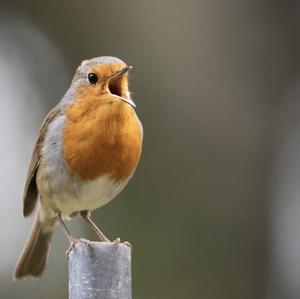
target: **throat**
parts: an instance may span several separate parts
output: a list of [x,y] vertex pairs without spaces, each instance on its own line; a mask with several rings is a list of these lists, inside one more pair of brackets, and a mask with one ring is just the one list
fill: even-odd
[[[80,177],[86,180],[93,180],[105,175],[116,181],[124,180],[130,176],[136,167],[140,157],[142,141],[142,133],[140,123],[133,109],[126,104],[122,103],[122,108],[115,111],[112,109],[109,114],[105,114],[105,111],[96,111],[92,117],[84,118],[77,122],[68,122],[63,131],[63,156],[72,174]],[[104,114],[106,117],[99,117]]]

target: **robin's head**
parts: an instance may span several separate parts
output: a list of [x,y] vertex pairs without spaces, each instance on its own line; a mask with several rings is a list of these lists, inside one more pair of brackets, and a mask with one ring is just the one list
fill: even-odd
[[78,68],[72,81],[71,89],[73,89],[77,95],[86,96],[90,98],[98,99],[105,103],[112,103],[120,100],[134,107],[136,106],[131,99],[128,87],[128,72],[131,67],[127,65],[121,60],[115,57],[103,56],[104,57],[99,57],[88,60],[84,60]]

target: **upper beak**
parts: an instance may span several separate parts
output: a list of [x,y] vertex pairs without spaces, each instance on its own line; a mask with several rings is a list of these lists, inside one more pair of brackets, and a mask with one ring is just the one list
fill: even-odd
[[117,77],[126,73],[131,69],[132,69],[132,66],[127,66],[118,71],[109,78],[109,80],[113,79],[113,78]]
[[[131,69],[132,69],[132,66],[127,66],[118,71],[109,78],[109,81],[126,73]],[[120,96],[118,96],[119,99],[125,102],[134,107],[136,107],[136,105],[133,101],[132,99],[126,97]]]

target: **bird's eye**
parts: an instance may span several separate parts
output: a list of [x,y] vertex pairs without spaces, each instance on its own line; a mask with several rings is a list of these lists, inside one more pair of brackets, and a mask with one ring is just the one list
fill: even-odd
[[88,76],[88,80],[90,84],[96,84],[98,80],[98,76],[94,73],[89,73]]

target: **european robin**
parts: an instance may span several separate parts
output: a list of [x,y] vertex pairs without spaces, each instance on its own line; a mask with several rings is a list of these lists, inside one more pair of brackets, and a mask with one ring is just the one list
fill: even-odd
[[130,68],[120,59],[113,57],[99,57],[83,61],[76,71],[70,87],[56,107],[49,112],[42,125],[33,152],[25,185],[23,200],[23,213],[25,217],[30,216],[37,205],[37,210],[35,219],[30,236],[17,264],[15,272],[15,278],[30,276],[36,277],[40,276],[45,266],[52,234],[58,221],[62,224],[69,238],[73,242],[77,240],[68,232],[63,220],[78,214],[95,230],[101,241],[109,241],[92,221],[90,217],[90,212],[106,204],[119,194],[132,176],[140,159],[143,135],[142,125],[134,109],[135,105],[130,96],[128,85],[128,72]]

